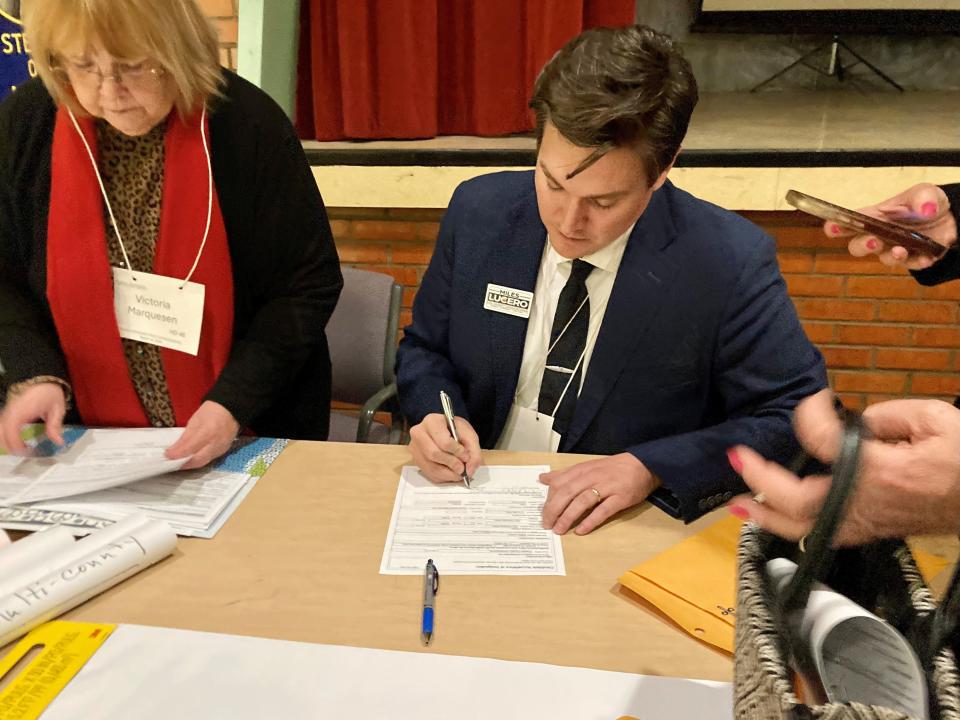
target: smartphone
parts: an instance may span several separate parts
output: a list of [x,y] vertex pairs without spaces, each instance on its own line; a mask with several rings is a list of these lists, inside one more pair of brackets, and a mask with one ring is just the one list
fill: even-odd
[[889,246],[902,246],[910,253],[938,258],[945,253],[947,248],[926,235],[901,225],[871,217],[858,212],[841,207],[795,190],[788,190],[785,200],[799,210],[825,220],[831,221],[846,228],[873,235]]

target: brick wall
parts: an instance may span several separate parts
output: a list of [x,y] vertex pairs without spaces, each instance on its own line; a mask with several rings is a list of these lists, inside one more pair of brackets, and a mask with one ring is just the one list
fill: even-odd
[[[935,397],[949,400],[960,391],[960,316],[958,312],[960,281],[926,289],[915,282],[905,271],[887,268],[872,258],[851,258],[844,249],[822,235],[816,222],[807,222],[791,212],[743,213],[777,238],[780,266],[809,338],[821,349],[827,362],[831,385],[849,407],[861,408],[870,403],[896,397]],[[330,208],[329,212],[342,263],[392,274],[404,288],[401,326],[410,321],[412,301],[431,254],[442,211],[436,210]]]
[[204,11],[212,20],[217,30],[220,41],[220,52],[221,64],[234,70],[237,66],[238,10],[239,0],[199,0],[199,4]]

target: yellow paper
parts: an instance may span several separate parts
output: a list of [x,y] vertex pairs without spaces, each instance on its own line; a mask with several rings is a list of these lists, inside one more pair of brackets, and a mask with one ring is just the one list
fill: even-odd
[[0,693],[0,718],[7,720],[34,720],[39,717],[62,690],[103,644],[117,625],[55,621],[36,628],[18,643],[0,662],[0,680],[33,648],[39,645],[43,648],[26,666]]
[[651,559],[634,567],[620,578],[619,582],[651,603],[682,627],[689,634],[728,652],[733,653],[733,628],[735,604],[736,551],[742,521],[732,515],[699,532]]
[[[655,606],[691,635],[729,653],[733,653],[736,598],[736,555],[742,520],[730,515],[651,559],[636,566],[619,578],[619,582]],[[945,559],[914,550],[914,557],[923,576],[928,581],[947,566]]]
[[911,548],[911,551],[921,575],[928,584],[942,571],[946,568],[949,563],[945,558],[922,551]]

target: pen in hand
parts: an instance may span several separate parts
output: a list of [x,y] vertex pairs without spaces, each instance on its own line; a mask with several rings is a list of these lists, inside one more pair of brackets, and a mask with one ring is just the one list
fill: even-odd
[[424,591],[421,628],[421,638],[424,645],[429,645],[431,641],[433,633],[434,615],[434,607],[435,599],[439,586],[439,573],[432,559],[428,559],[425,569],[424,582]]
[[[453,409],[451,400],[447,392],[440,390],[440,399],[443,412],[450,434],[455,441],[459,444],[460,440],[456,429]],[[462,481],[465,487],[470,488],[471,484],[471,479],[467,473],[465,465],[463,470],[460,475]]]

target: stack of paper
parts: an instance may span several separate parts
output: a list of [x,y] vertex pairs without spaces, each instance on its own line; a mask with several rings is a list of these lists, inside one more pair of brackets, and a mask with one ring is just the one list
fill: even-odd
[[171,554],[176,546],[176,536],[166,523],[148,519],[142,515],[133,515],[107,528],[93,533],[77,542],[65,528],[55,528],[27,537],[0,550],[0,647],[36,626],[70,609]]
[[[38,444],[33,457],[26,459],[0,455],[0,528],[35,530],[61,523],[78,536],[109,525],[135,512],[168,522],[178,534],[210,538],[216,534],[260,477],[287,444],[285,440],[243,438],[237,442],[233,450],[213,466],[195,471],[172,472],[162,454],[179,436],[183,429],[85,430],[81,428],[67,431],[67,448],[58,451],[48,440]],[[178,468],[185,461],[175,461]]]
[[6,504],[16,504],[71,496],[112,487],[177,470],[185,464],[187,459],[169,460],[164,457],[164,451],[178,440],[183,432],[183,428],[103,430],[90,430],[75,437],[61,450],[51,454],[49,443],[39,445],[30,457],[6,455],[0,456],[0,499]]

